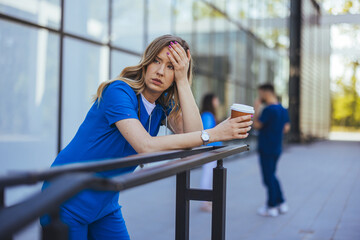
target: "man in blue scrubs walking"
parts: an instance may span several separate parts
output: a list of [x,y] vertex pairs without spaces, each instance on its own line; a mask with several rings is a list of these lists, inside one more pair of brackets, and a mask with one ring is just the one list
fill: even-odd
[[[276,169],[277,163],[282,151],[282,146],[283,134],[289,131],[290,128],[288,112],[278,101],[274,88],[272,84],[263,84],[258,87],[259,98],[255,101],[254,108],[255,106],[254,127],[259,130],[258,143],[258,148],[261,171],[264,185],[267,189],[267,193],[268,197],[266,205],[258,210],[258,214],[265,216],[275,217],[288,211],[288,207],[284,199],[279,181],[276,176]],[[261,112],[260,107],[262,103],[266,105]]]

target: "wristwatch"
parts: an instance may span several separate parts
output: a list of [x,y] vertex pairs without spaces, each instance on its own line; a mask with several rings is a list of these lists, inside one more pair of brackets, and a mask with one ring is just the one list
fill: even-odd
[[201,133],[201,138],[203,142],[204,146],[205,145],[209,142],[210,137],[208,133],[207,132],[203,130]]

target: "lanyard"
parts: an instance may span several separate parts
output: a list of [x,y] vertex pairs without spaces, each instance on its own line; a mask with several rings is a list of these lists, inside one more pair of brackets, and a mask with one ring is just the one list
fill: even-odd
[[[138,105],[138,110],[137,112],[139,120],[141,123],[140,116],[140,98],[141,98],[140,94],[137,95]],[[164,111],[166,119],[165,118],[166,124],[165,135],[169,134],[168,133],[167,130],[168,132],[168,124],[167,113],[162,106],[162,110]],[[152,112],[149,117],[149,126],[148,131],[150,135],[151,120]],[[140,168],[143,168],[144,166],[144,164],[139,164]]]
[[[163,106],[162,105],[162,109],[165,114],[166,119],[165,120],[165,124],[166,128],[165,130],[165,134],[166,136],[168,132],[168,125],[167,112],[165,111]],[[140,98],[141,98],[140,94],[137,95],[138,105],[138,109],[137,113],[139,121],[141,121],[140,116]],[[149,121],[149,126],[148,131],[150,135],[150,132],[151,120],[152,112],[149,117],[150,118]]]

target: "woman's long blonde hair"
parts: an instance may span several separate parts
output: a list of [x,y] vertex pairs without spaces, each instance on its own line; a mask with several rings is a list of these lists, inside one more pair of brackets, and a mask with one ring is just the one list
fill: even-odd
[[[147,66],[153,62],[155,58],[163,48],[168,46],[172,42],[177,42],[183,47],[186,52],[190,48],[186,41],[179,37],[171,35],[164,35],[157,38],[150,43],[146,49],[138,65],[126,67],[122,71],[116,78],[106,81],[100,84],[94,97],[94,101],[98,101],[98,103],[101,101],[103,90],[110,84],[115,81],[124,81],[135,91],[137,95],[143,92],[146,86],[145,83],[145,75]],[[173,110],[169,113],[171,117],[177,117],[181,111],[181,110],[178,92],[176,84],[172,84],[168,89],[163,92],[157,101],[164,107],[168,108],[170,104]],[[192,59],[190,59],[189,67],[187,75],[190,85],[192,82]]]

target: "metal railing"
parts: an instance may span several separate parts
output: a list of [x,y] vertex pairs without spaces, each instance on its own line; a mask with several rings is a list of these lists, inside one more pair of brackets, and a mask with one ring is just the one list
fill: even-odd
[[[186,150],[171,151],[136,155],[123,158],[84,163],[70,164],[53,168],[43,171],[24,172],[0,177],[0,239],[12,239],[13,235],[45,214],[49,214],[51,218],[50,224],[43,228],[42,239],[68,239],[68,233],[67,226],[61,222],[59,212],[61,204],[84,189],[92,189],[106,191],[120,191],[172,176],[177,174],[176,185],[176,219],[175,240],[185,240],[189,239],[189,200],[212,201],[213,205],[212,218],[212,239],[221,240],[225,239],[226,179],[226,170],[223,166],[223,159],[232,155],[250,150],[247,144],[223,147],[203,147]],[[13,206],[6,207],[4,203],[5,188],[27,184],[34,184],[41,181],[51,181],[51,186]],[[217,161],[217,166],[213,171],[213,190],[194,189],[190,188],[190,170],[212,161]],[[110,178],[104,178],[94,175],[99,172],[160,161],[176,159],[157,166]]]

